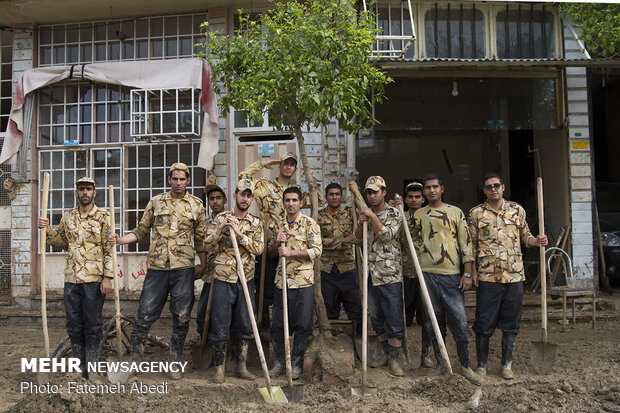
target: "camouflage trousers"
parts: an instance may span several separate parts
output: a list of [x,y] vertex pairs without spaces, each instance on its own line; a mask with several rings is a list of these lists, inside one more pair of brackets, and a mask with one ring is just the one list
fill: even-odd
[[484,282],[480,281],[476,296],[476,318],[473,327],[475,334],[491,335],[494,331],[497,328],[506,333],[518,334],[522,312],[523,294],[523,282],[511,283],[504,283]]

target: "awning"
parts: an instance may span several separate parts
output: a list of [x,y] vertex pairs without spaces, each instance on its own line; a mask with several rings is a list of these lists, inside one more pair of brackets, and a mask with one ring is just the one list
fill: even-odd
[[[19,80],[15,91],[4,143],[0,157],[0,163],[16,164],[17,154],[24,141],[24,132],[29,136],[32,111],[24,110],[27,101],[33,98],[32,92],[42,88],[67,79],[88,80],[93,82],[119,85],[141,89],[158,88],[162,89],[193,88],[201,90],[201,103],[205,116],[201,133],[201,142],[198,162],[198,166],[208,170],[212,168],[215,154],[218,150],[218,141],[219,135],[217,105],[215,94],[211,86],[211,71],[208,64],[198,59],[188,58],[184,59],[96,63],[79,65],[43,67],[25,71]],[[23,116],[30,111],[30,116]]]

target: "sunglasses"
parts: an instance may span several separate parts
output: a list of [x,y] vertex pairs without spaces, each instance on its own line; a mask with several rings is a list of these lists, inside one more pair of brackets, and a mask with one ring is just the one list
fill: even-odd
[[496,184],[492,184],[484,186],[484,189],[488,191],[495,190],[497,190],[501,188],[502,184],[498,183],[494,183]]

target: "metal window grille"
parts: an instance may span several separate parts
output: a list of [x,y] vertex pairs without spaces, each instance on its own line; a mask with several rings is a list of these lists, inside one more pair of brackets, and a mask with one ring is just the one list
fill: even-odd
[[497,54],[499,58],[519,59],[524,58],[556,58],[555,37],[555,28],[556,20],[553,12],[544,5],[526,4],[520,5],[507,5],[496,13]]
[[[10,206],[11,202],[8,191],[4,189],[4,180],[12,176],[12,165],[6,164],[2,164],[0,167],[0,207],[6,206]],[[0,139],[0,151],[2,147],[2,139]]]
[[13,46],[13,32],[9,30],[0,30],[0,136],[6,131],[11,108],[12,86],[12,62],[13,58],[12,54]]
[[445,6],[435,3],[425,14],[424,24],[425,28],[425,48],[427,57],[448,58],[485,58],[485,18],[483,13],[475,4],[469,5],[453,5],[449,4]]
[[184,138],[200,136],[201,126],[199,91],[192,88],[186,89],[135,89],[131,91],[131,136],[141,139],[162,138]]
[[[376,19],[376,25],[380,32],[376,37],[376,42],[372,49],[371,56],[376,57],[392,57],[396,58],[409,57],[413,57],[414,50],[409,48],[413,45],[416,38],[414,22],[414,18],[411,0],[401,1],[378,1],[370,5],[374,8]],[[365,11],[368,10],[366,0],[364,0],[363,5]]]
[[206,19],[206,13],[121,20],[115,20],[39,26],[39,67],[45,66],[112,61],[125,61],[190,57],[199,51],[194,45],[201,40],[200,26]]
[[11,230],[0,230],[0,301],[10,301],[11,297]]

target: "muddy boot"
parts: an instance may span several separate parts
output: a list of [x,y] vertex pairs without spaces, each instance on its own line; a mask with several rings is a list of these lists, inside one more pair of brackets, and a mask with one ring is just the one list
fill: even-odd
[[226,358],[226,350],[227,342],[219,342],[217,343],[213,343],[213,359],[216,371],[213,377],[213,381],[218,384],[224,383],[225,375],[224,366]]
[[503,333],[502,338],[502,356],[500,372],[503,379],[509,380],[513,379],[514,375],[511,366],[512,361],[515,350],[516,345],[516,341],[517,335],[513,333]]
[[[176,335],[172,335],[171,338],[170,348],[171,362],[180,362],[182,357],[182,353],[184,344],[184,338]],[[168,376],[173,380],[178,380],[183,377],[183,373],[180,369],[177,371],[169,371]]]
[[272,333],[272,340],[274,359],[274,364],[272,368],[269,372],[270,376],[274,377],[280,375],[284,368],[284,338],[282,333]]
[[398,358],[401,348],[389,345],[389,344],[387,345],[389,358],[388,363],[391,374],[395,376],[400,377],[404,375],[404,373],[399,363]]
[[240,378],[251,381],[255,380],[255,377],[249,373],[246,367],[248,348],[248,340],[235,340],[234,342],[236,357],[235,375]]
[[435,364],[432,359],[431,354],[431,341],[424,327],[422,327],[422,332],[421,355],[421,366],[427,368],[431,368],[435,366]]
[[304,358],[307,342],[307,336],[295,336],[293,343],[291,358],[292,368],[292,377],[294,381],[300,378],[303,372],[303,366]]
[[91,372],[88,368],[89,363],[96,364],[99,360],[101,340],[101,335],[90,335],[85,337],[85,355],[86,367],[88,374],[88,378],[91,383],[96,384],[101,384],[103,383],[97,372]]
[[431,375],[440,375],[444,374],[447,370],[443,362],[439,346],[437,340],[431,340],[431,341],[434,351],[436,362],[434,369],[431,371]]
[[487,372],[487,367],[489,343],[490,335],[476,334],[476,343],[477,367],[476,372],[478,375],[485,376]]
[[383,350],[383,354],[381,358],[371,361],[367,365],[371,367],[374,368],[385,366],[388,362],[389,355],[388,351],[388,344],[387,340],[380,343]]
[[80,359],[80,369],[82,370],[81,374],[83,378],[88,378],[88,374],[87,365],[85,357],[85,350],[83,341],[79,342],[77,341],[71,340],[71,349],[72,353],[70,357]]
[[460,365],[459,368],[459,373],[468,380],[471,384],[476,385],[482,385],[482,378],[473,372],[470,366],[469,347],[469,342],[457,342],[457,351]]

